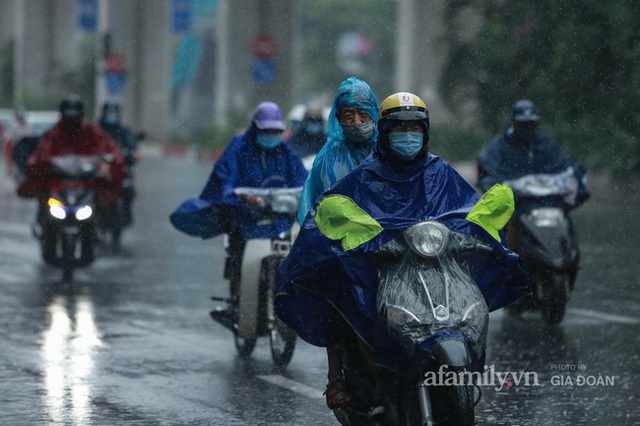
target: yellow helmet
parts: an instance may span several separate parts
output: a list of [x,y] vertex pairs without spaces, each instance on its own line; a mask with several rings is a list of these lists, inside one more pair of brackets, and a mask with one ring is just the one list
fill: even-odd
[[387,97],[382,103],[379,110],[378,117],[379,120],[385,119],[396,120],[424,120],[428,121],[429,116],[427,108],[423,100],[416,95],[408,92],[397,92]]

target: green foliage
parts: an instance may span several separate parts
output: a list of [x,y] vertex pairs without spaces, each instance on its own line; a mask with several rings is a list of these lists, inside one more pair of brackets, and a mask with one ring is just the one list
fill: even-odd
[[[377,93],[387,93],[392,90],[394,39],[395,3],[388,0],[326,0],[320,1],[308,0],[303,3],[302,38],[304,42],[302,59],[303,93],[306,95],[325,92],[330,87],[334,92],[344,79],[352,75],[367,81]],[[337,47],[341,35],[351,31],[360,31],[371,41],[371,53],[359,60],[362,67],[361,72],[352,72],[338,56]]]
[[[493,132],[499,132],[504,126],[513,101],[528,97],[539,105],[544,129],[558,139],[566,150],[593,167],[605,165],[618,173],[640,170],[640,97],[640,28],[636,24],[640,19],[640,3],[630,0],[571,0],[560,2],[549,0],[536,1],[514,0],[507,1],[485,0],[480,8],[485,21],[477,37],[468,43],[460,42],[452,30],[448,36],[452,53],[442,80],[445,98],[451,100],[457,87],[476,86],[483,118],[479,124]],[[453,21],[458,10],[472,3],[460,1],[449,5],[448,15]],[[454,111],[458,106],[449,104]]]

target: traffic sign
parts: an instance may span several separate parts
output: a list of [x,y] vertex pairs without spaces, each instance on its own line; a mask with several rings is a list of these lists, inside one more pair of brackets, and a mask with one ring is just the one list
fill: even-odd
[[254,40],[252,44],[252,49],[255,56],[260,59],[270,59],[275,55],[276,51],[276,44],[275,40],[271,35],[266,33],[262,33],[257,36]]
[[266,59],[262,59],[255,62],[252,71],[252,75],[257,84],[267,84],[273,81],[276,74],[276,67],[272,60]]
[[106,57],[106,73],[125,73],[125,58],[123,54],[119,53],[115,53],[111,52]]

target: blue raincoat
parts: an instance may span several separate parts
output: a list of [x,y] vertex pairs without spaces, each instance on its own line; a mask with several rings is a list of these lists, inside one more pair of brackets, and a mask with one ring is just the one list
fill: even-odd
[[230,143],[216,164],[199,198],[191,198],[182,203],[170,218],[176,228],[190,235],[209,238],[228,231],[221,225],[224,221],[222,215],[232,218],[245,239],[272,237],[291,228],[292,220],[282,218],[269,225],[257,225],[260,218],[255,211],[240,200],[233,190],[238,187],[281,188],[293,188],[302,186],[307,173],[301,160],[292,148],[283,142],[273,149],[264,149],[255,142],[255,129],[251,127],[243,134],[237,135]]
[[[556,141],[543,132],[536,130],[532,141],[528,142],[519,138],[511,125],[503,135],[497,136],[480,151],[477,162],[478,168],[478,186],[481,190],[485,191],[495,184],[518,178],[530,174],[551,174],[560,173],[571,167],[579,184],[576,202],[569,208],[577,208],[591,196],[585,184],[586,176],[586,171],[583,166],[576,163],[564,155]],[[550,200],[536,200],[525,202],[525,200],[518,200],[518,211],[524,211],[539,204],[546,204]],[[559,204],[564,207],[564,202]]]
[[[321,194],[335,183],[354,169],[371,153],[377,138],[377,120],[379,104],[375,95],[367,83],[354,77],[348,77],[340,86],[334,98],[334,102],[328,120],[327,142],[316,156],[311,170],[305,182],[301,196],[298,217],[299,223],[303,222],[307,213]],[[360,145],[356,145],[345,140],[341,125],[338,120],[337,113],[345,106],[357,107],[366,111],[376,125],[376,131],[367,143]]]
[[[375,362],[401,372],[409,364],[407,356],[398,342],[392,337],[379,319],[376,306],[378,282],[377,268],[368,255],[407,228],[421,221],[432,220],[440,221],[454,231],[468,234],[491,246],[496,250],[481,254],[470,267],[472,276],[480,289],[490,310],[496,310],[530,292],[530,282],[517,255],[510,251],[483,228],[467,220],[466,216],[480,199],[480,195],[454,170],[443,160],[429,153],[408,164],[395,159],[379,141],[375,151],[358,167],[322,195],[307,216],[289,255],[280,269],[281,277],[275,299],[276,314],[306,341],[316,346],[328,346],[338,342],[341,336],[335,327],[336,318],[344,319],[357,334],[373,348]],[[336,193],[349,198],[382,228],[376,236],[361,242],[351,243],[345,248],[345,241],[331,239],[321,232],[315,220],[320,202]]]

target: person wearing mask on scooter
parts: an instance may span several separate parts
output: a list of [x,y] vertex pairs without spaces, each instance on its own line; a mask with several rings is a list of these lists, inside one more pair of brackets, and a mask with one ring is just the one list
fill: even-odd
[[327,138],[325,131],[324,121],[321,109],[313,106],[308,106],[301,121],[294,132],[287,141],[296,151],[300,157],[304,159],[308,157],[317,155],[326,142]]
[[303,222],[307,213],[319,195],[358,166],[372,152],[377,136],[377,113],[379,102],[369,85],[365,82],[355,77],[348,77],[338,88],[328,120],[327,141],[316,157],[305,182],[301,196],[298,217],[299,223]]
[[[216,163],[198,199],[187,199],[171,216],[171,221],[176,228],[190,235],[208,238],[224,233],[228,234],[229,240],[224,276],[230,280],[230,294],[232,298],[238,295],[241,267],[244,250],[247,239],[277,236],[281,232],[290,230],[292,223],[286,219],[280,219],[273,224],[265,226],[259,224],[259,217],[255,215],[251,199],[243,200],[234,191],[239,187],[276,188],[296,188],[302,186],[307,173],[300,158],[292,148],[282,141],[282,134],[286,127],[282,111],[275,102],[263,102],[258,105],[253,113],[250,125],[245,132],[234,137]],[[213,310],[212,315],[219,312]]]
[[[478,173],[477,185],[483,193],[496,184],[515,179],[529,174],[553,174],[572,169],[579,186],[573,208],[577,207],[586,201],[590,195],[585,184],[586,171],[583,166],[577,164],[564,155],[556,141],[539,129],[540,114],[537,107],[531,100],[523,99],[516,102],[512,107],[509,126],[503,134],[497,136],[479,152],[477,161]],[[517,251],[517,244],[514,231],[511,223],[506,227],[507,237],[511,248]],[[518,199],[517,207],[519,211],[533,206],[527,204],[537,202],[535,198],[527,199]]]
[[127,226],[131,224],[133,220],[132,215],[132,204],[135,196],[133,168],[139,156],[138,149],[138,139],[128,126],[124,125],[121,120],[121,108],[119,103],[115,101],[108,101],[103,104],[102,113],[99,122],[101,129],[111,137],[115,141],[119,148],[129,167],[129,177],[125,180],[123,191],[121,196],[123,203],[123,225]]
[[101,161],[97,175],[101,182],[97,189],[97,203],[102,214],[109,214],[122,189],[122,183],[128,172],[126,163],[118,147],[112,139],[95,124],[84,119],[84,105],[81,99],[75,95],[70,95],[61,101],[59,108],[62,117],[53,128],[44,134],[35,149],[28,158],[25,181],[18,187],[18,195],[25,197],[34,197],[38,199],[40,208],[37,223],[41,225],[46,216],[47,206],[47,199],[52,189],[62,178],[58,176],[53,166],[52,159],[71,155],[100,157]]
[[[281,270],[281,278],[275,300],[276,312],[280,319],[296,331],[301,338],[314,345],[329,348],[346,344],[345,339],[357,340],[375,383],[374,396],[369,414],[372,418],[385,412],[381,397],[384,387],[377,370],[379,365],[401,372],[409,363],[408,356],[380,322],[376,307],[378,276],[376,266],[369,256],[381,246],[412,225],[427,220],[440,220],[453,230],[471,235],[495,249],[495,256],[477,282],[491,309],[496,309],[516,299],[528,290],[519,258],[500,243],[500,231],[514,207],[506,193],[498,207],[490,209],[494,213],[491,220],[476,221],[467,216],[482,198],[460,175],[443,160],[429,152],[429,113],[422,99],[412,93],[400,92],[391,95],[383,101],[377,116],[379,133],[374,151],[355,169],[322,194],[313,205]],[[334,409],[348,405],[353,397],[344,380],[341,359],[332,357],[329,352],[329,367],[326,397],[329,408]],[[497,268],[501,273],[490,272]]]

